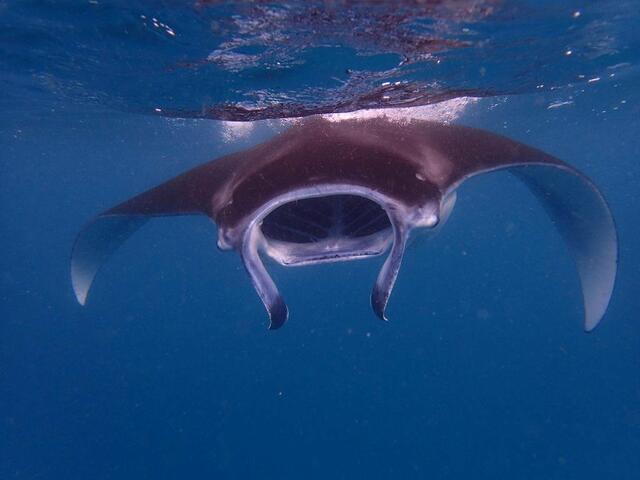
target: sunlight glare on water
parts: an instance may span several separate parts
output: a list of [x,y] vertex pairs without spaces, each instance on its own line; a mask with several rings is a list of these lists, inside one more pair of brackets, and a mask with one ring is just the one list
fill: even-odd
[[507,2],[498,0],[338,1],[241,2],[221,1],[174,2],[142,1],[83,2],[65,1],[7,2],[0,6],[0,76],[6,86],[5,101],[11,107],[29,94],[50,103],[50,94],[69,103],[89,103],[128,111],[169,116],[244,121],[353,111],[362,109],[417,106],[460,97],[478,97],[552,91],[564,97],[578,95],[595,81],[612,82],[638,75],[638,40],[634,30],[640,15],[633,0],[609,0],[593,2]]

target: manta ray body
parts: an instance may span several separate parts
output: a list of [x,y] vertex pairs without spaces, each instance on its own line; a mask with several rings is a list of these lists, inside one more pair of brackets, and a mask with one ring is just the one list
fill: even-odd
[[473,176],[506,169],[526,185],[546,210],[574,257],[583,289],[585,330],[592,331],[605,313],[613,290],[617,266],[617,238],[613,218],[603,196],[587,177],[567,164],[539,150],[498,135],[473,128],[422,121],[397,122],[385,119],[330,121],[316,117],[301,122],[263,144],[206,163],[118,205],[97,216],[80,232],[73,248],[71,263],[72,284],[78,301],[84,305],[97,270],[124,241],[152,217],[199,214],[208,216],[218,225],[218,247],[238,251],[255,288],[269,314],[271,329],[280,328],[288,317],[288,309],[262,261],[261,254],[287,266],[351,260],[389,252],[374,285],[371,302],[376,315],[385,320],[385,309],[399,271],[407,241],[415,229],[433,231],[443,225],[454,207],[458,185]]

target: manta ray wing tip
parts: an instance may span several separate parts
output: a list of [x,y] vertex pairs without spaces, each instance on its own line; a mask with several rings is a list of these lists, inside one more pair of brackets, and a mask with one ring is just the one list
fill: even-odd
[[82,296],[78,293],[76,292],[75,296],[76,296],[77,301],[79,304],[79,305],[84,307],[86,304],[86,296]]
[[86,277],[85,279],[76,269],[72,269],[71,275],[72,279],[72,285],[75,297],[78,303],[82,306],[86,305],[87,298],[90,285],[90,281],[87,285]]
[[594,317],[586,316],[584,322],[584,331],[587,333],[591,333],[599,324],[602,318],[602,316]]

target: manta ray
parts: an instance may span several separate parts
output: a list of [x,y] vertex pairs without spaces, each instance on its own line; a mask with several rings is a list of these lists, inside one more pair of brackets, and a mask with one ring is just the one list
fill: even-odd
[[562,161],[538,149],[480,129],[418,120],[399,122],[383,118],[334,122],[321,118],[309,118],[255,147],[210,161],[105,211],[87,224],[77,237],[71,256],[72,285],[78,302],[83,306],[98,269],[120,245],[151,218],[174,215],[206,215],[218,226],[218,248],[237,251],[268,314],[271,330],[281,327],[288,318],[288,308],[261,260],[267,257],[287,267],[358,259],[388,253],[373,287],[371,302],[375,314],[386,321],[385,310],[400,268],[408,238],[416,230],[434,232],[445,223],[455,205],[457,187],[474,176],[505,169],[526,185],[547,212],[575,260],[583,292],[585,331],[593,330],[604,315],[612,294],[617,270],[617,236],[613,217],[602,194],[586,176]]

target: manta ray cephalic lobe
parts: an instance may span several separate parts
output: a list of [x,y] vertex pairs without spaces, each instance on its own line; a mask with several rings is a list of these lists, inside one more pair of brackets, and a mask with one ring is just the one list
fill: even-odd
[[218,225],[219,247],[238,251],[255,288],[269,314],[271,329],[280,328],[288,317],[287,306],[263,264],[260,253],[286,266],[353,260],[389,252],[374,285],[371,301],[375,313],[384,320],[386,306],[398,274],[408,237],[414,229],[435,230],[443,225],[455,204],[457,187],[471,176],[506,169],[525,184],[543,206],[574,257],[583,290],[585,330],[592,331],[604,315],[612,293],[617,269],[617,238],[613,218],[603,196],[589,179],[567,164],[539,150],[498,135],[473,128],[415,120],[402,123],[383,119],[331,121],[310,117],[268,141],[247,150],[228,155],[195,168],[102,213],[84,227],[74,244],[71,261],[72,284],[78,301],[84,305],[98,269],[125,240],[152,217],[201,214],[209,217]]

